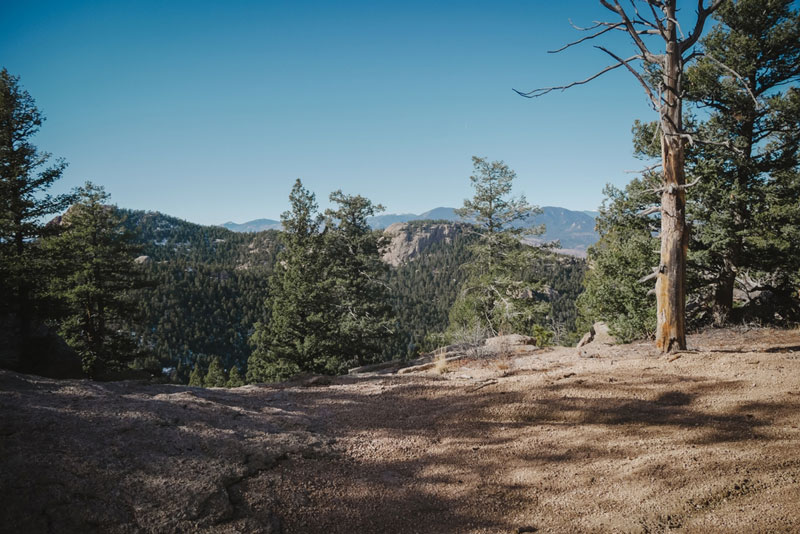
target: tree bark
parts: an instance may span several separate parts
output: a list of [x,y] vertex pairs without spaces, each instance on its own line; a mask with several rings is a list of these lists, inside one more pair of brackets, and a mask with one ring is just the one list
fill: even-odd
[[668,0],[666,8],[668,17],[666,51],[663,68],[663,103],[661,109],[661,134],[663,177],[663,190],[661,200],[661,260],[656,283],[657,317],[656,346],[663,352],[686,349],[685,314],[686,266],[688,246],[688,231],[685,220],[685,170],[684,139],[682,135],[682,116],[681,81],[683,61],[678,41],[675,20],[675,0]]

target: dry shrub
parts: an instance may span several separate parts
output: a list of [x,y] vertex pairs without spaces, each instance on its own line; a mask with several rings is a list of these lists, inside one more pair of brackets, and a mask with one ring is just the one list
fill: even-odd
[[449,371],[448,363],[446,360],[446,356],[444,351],[438,351],[436,355],[435,362],[434,371],[439,374],[443,374]]

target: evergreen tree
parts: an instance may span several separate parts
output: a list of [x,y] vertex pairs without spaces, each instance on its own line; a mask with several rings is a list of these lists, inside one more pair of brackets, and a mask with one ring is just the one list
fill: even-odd
[[541,212],[538,208],[527,203],[525,196],[511,197],[512,184],[517,175],[502,161],[489,162],[483,158],[473,157],[475,173],[470,178],[475,191],[474,198],[464,200],[464,206],[456,211],[460,216],[475,221],[478,238],[471,247],[472,259],[468,266],[468,277],[451,311],[449,330],[451,334],[461,331],[485,330],[487,334],[510,333],[514,332],[532,334],[535,326],[541,324],[547,312],[547,306],[540,294],[543,285],[535,277],[523,278],[524,271],[539,256],[539,249],[522,243],[523,238],[543,233],[542,227],[524,227],[520,223]]
[[206,375],[203,381],[203,385],[208,388],[213,387],[226,387],[226,378],[219,357],[214,357],[210,364]]
[[50,154],[39,151],[30,140],[38,131],[44,119],[30,94],[19,85],[19,78],[2,69],[0,73],[0,296],[0,321],[11,320],[16,334],[10,339],[0,340],[21,356],[23,368],[35,354],[32,346],[34,325],[44,316],[48,315],[48,307],[44,305],[43,295],[51,275],[51,263],[38,245],[40,238],[56,228],[42,223],[48,216],[59,212],[67,206],[71,199],[69,195],[50,196],[45,193],[61,176],[66,164],[60,159],[49,165]]
[[130,333],[121,326],[134,310],[129,292],[146,284],[141,271],[133,261],[140,249],[132,243],[132,236],[124,230],[123,224],[114,207],[107,204],[109,196],[102,188],[88,182],[78,192],[78,201],[66,212],[61,221],[63,233],[46,241],[46,248],[53,256],[59,258],[64,275],[52,279],[51,292],[66,304],[66,317],[60,322],[60,333],[71,347],[81,356],[85,372],[92,378],[102,378],[125,369],[128,363],[136,357],[136,345]]
[[585,290],[578,298],[577,303],[580,315],[580,326],[585,331],[596,321],[605,321],[614,337],[623,342],[652,337],[656,329],[656,300],[650,288],[640,280],[658,264],[658,239],[654,236],[660,222],[654,217],[645,217],[638,215],[658,203],[658,196],[654,191],[661,179],[651,172],[641,179],[634,179],[623,191],[609,185],[604,191],[606,196],[597,219],[597,229],[602,238],[588,252],[589,269],[584,280]]
[[188,385],[195,387],[203,387],[204,385],[203,374],[201,369],[199,363],[196,363],[189,377]]
[[381,251],[388,243],[383,232],[371,230],[366,218],[373,216],[384,208],[359,195],[353,196],[335,190],[329,198],[338,207],[326,211],[325,258],[328,263],[328,280],[331,285],[333,310],[336,328],[333,334],[334,347],[328,358],[320,363],[320,368],[323,372],[336,373],[344,371],[348,366],[361,365],[379,360],[385,347],[395,335],[396,325],[390,302],[388,287],[384,282],[389,268],[382,260]]
[[762,251],[758,264],[758,270],[752,273],[760,285],[749,289],[762,290],[766,289],[774,294],[774,300],[762,309],[751,310],[757,317],[763,320],[780,323],[797,322],[800,317],[800,306],[797,289],[800,285],[800,201],[800,170],[788,170],[775,173],[769,180],[769,186],[765,188],[763,202],[766,207],[755,216],[755,227],[765,229],[761,232],[753,232],[748,238],[748,245]]
[[297,180],[290,195],[291,210],[281,215],[284,231],[284,246],[270,281],[269,322],[257,324],[252,339],[254,350],[248,362],[248,382],[282,380],[300,372],[338,373],[351,366],[379,359],[385,341],[392,332],[391,309],[383,281],[387,270],[380,257],[380,249],[383,244],[382,234],[372,232],[365,220],[380,208],[363,197],[343,195],[340,191],[332,193],[331,199],[339,208],[326,211],[325,221],[318,212],[314,195],[302,187],[301,181]]
[[235,388],[243,386],[245,383],[238,366],[233,366],[230,370],[228,379],[226,387],[231,388]]
[[771,191],[782,186],[779,182],[798,168],[800,137],[800,92],[793,86],[800,78],[800,11],[792,8],[793,0],[739,0],[723,4],[714,16],[720,21],[702,40],[702,57],[687,72],[688,99],[711,114],[701,130],[704,138],[714,140],[721,144],[695,146],[690,160],[690,172],[698,184],[689,190],[688,216],[695,221],[690,248],[698,251],[694,263],[703,290],[708,287],[715,323],[722,324],[728,320],[733,309],[733,296],[737,277],[758,278],[774,292],[791,293],[790,286],[777,287],[770,273],[781,268],[763,247],[765,235],[775,234],[776,227],[761,225],[772,220],[763,213],[776,210],[785,214],[797,197],[773,195]]
[[266,304],[269,311],[269,321],[257,323],[251,341],[255,348],[248,361],[247,382],[265,382],[281,380],[303,371],[326,371],[327,361],[334,352],[331,329],[336,326],[332,318],[330,285],[326,277],[329,261],[324,252],[322,229],[322,217],[318,212],[314,194],[304,188],[299,178],[295,183],[290,195],[291,210],[283,213],[281,218],[284,229],[283,240],[284,247],[278,257],[270,282],[270,298]]

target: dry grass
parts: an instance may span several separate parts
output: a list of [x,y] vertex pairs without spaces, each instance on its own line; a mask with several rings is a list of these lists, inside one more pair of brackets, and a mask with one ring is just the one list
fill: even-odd
[[439,352],[436,356],[434,370],[438,374],[444,374],[450,371],[449,365],[446,360],[446,356],[444,352]]

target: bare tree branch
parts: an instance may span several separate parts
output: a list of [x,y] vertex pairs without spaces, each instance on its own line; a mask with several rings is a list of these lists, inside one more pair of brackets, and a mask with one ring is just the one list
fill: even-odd
[[662,166],[662,163],[657,163],[652,165],[651,165],[639,170],[628,170],[624,171],[625,173],[632,174],[644,174],[645,172],[649,172],[654,170]]
[[656,8],[657,4],[653,2],[647,2],[655,21],[660,34],[665,41],[667,38],[666,31],[661,18],[657,15]]
[[646,217],[652,214],[661,212],[661,208],[660,205],[658,206],[654,206],[644,210],[636,214],[637,216],[642,217]]
[[655,188],[650,190],[654,193],[662,193],[666,191],[673,193],[679,190],[685,190],[699,183],[700,179],[699,177],[690,183],[680,185],[670,184],[664,187]]
[[734,145],[728,140],[722,142],[703,139],[694,137],[692,133],[684,132],[677,134],[672,134],[679,137],[687,139],[690,145],[697,143],[707,145],[724,147],[740,155],[744,155],[743,151]]
[[[557,53],[588,40],[593,39],[601,35],[617,28],[623,25],[622,23],[616,23],[606,27],[601,30],[577,40],[569,43],[556,50],[549,50],[548,53]],[[603,25],[598,23],[599,27]]]
[[681,188],[685,190],[696,185],[696,184],[700,182],[700,178],[698,177],[692,182],[679,186]]
[[641,278],[636,282],[640,283],[643,283],[656,278],[658,274],[662,272],[662,266],[657,266],[652,268],[652,273],[648,274]]
[[707,17],[720,7],[725,0],[714,0],[708,9],[704,8],[704,0],[698,0],[697,17],[695,26],[690,35],[685,39],[679,43],[679,49],[681,54],[691,48],[701,36]]
[[628,62],[638,59],[642,56],[636,55],[624,60],[618,59],[619,63],[608,66],[595,74],[583,80],[572,82],[567,85],[542,88],[535,89],[529,92],[523,92],[513,89],[518,95],[528,98],[535,98],[557,90],[562,91],[578,85],[585,84],[593,80],[610,71],[622,66]]
[[681,39],[685,38],[684,37],[679,21],[675,18],[668,18],[667,20],[671,21],[670,22],[674,23],[680,35]]
[[645,60],[652,63],[658,63],[659,59],[655,54],[651,53],[636,31],[632,22],[625,11],[619,3],[618,0],[614,0],[614,4],[613,6],[606,0],[600,0],[601,4],[608,9],[618,14],[622,20],[629,34],[633,39]]
[[603,26],[607,26],[611,23],[600,21],[594,21],[593,25],[589,27],[581,27],[574,24],[572,20],[568,19],[569,24],[575,29],[579,31],[590,31]]
[[[640,73],[630,66],[629,62],[633,59],[624,60],[609,50],[601,46],[595,46],[599,49],[611,56],[625,66],[637,79],[645,90],[646,93],[650,99],[655,109],[658,109],[660,105],[659,101],[652,92],[650,88],[642,77]],[[633,56],[634,59],[644,59],[640,56]]]
[[[659,17],[655,16],[655,21],[657,22],[652,22],[641,15],[637,7],[636,8],[635,0],[630,0],[631,7],[634,11],[635,15],[635,20],[633,20],[634,24],[638,23],[646,26],[653,29],[658,30],[658,18]],[[649,2],[647,3],[651,8],[652,11],[652,5]],[[657,34],[661,32],[656,31]],[[652,13],[655,15],[655,12]]]

